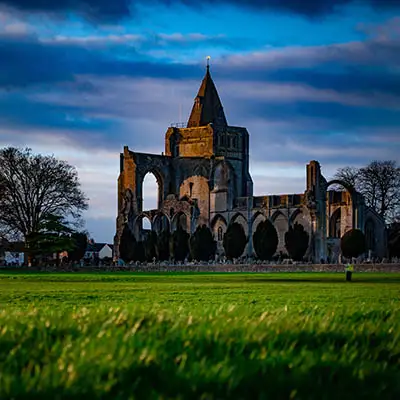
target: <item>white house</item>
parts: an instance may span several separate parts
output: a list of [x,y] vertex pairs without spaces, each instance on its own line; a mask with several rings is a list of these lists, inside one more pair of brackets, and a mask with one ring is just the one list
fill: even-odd
[[7,265],[16,265],[21,266],[24,262],[24,253],[22,252],[16,252],[6,251],[4,254],[4,260]]
[[87,259],[92,259],[97,258],[101,260],[105,258],[113,258],[113,245],[105,243],[89,243],[86,250],[84,258]]

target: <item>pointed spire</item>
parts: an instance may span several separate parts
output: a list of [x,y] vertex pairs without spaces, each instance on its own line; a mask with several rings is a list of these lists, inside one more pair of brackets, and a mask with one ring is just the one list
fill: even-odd
[[205,126],[211,123],[218,126],[227,126],[227,122],[217,90],[210,74],[209,57],[207,57],[207,65],[205,77],[204,77],[194,102],[191,114],[188,121],[187,127],[194,127]]

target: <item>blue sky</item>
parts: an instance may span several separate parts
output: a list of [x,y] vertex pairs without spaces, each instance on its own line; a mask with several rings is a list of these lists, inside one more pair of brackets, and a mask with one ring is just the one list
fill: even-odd
[[[325,176],[330,177],[338,167],[347,165],[362,166],[375,158],[400,161],[400,4],[398,0],[311,0],[307,1],[249,0],[207,0],[200,2],[189,0],[159,0],[154,2],[122,0],[0,0],[0,145],[30,146],[35,152],[51,153],[76,165],[85,191],[90,199],[90,208],[86,215],[88,230],[97,241],[113,241],[116,211],[116,183],[119,165],[119,153],[126,144],[133,150],[162,153],[164,133],[171,122],[186,121],[204,72],[206,55],[212,56],[211,70],[230,124],[248,127],[251,137],[251,169],[256,194],[303,192],[305,187],[305,164],[312,159],[320,160]],[[150,179],[146,184],[145,206],[152,207],[155,203],[155,183]]]

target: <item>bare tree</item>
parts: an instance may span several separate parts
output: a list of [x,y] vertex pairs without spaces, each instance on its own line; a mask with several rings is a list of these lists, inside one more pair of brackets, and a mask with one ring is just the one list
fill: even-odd
[[31,149],[21,149],[10,147],[0,150],[0,231],[20,236],[26,241],[33,234],[39,231],[40,227],[47,215],[51,214],[61,216],[71,221],[79,220],[83,211],[88,208],[87,200],[81,189],[76,169],[64,161],[57,160],[54,156],[46,156],[33,154]]
[[373,161],[366,167],[360,169],[360,178],[362,182],[362,191],[368,205],[372,207],[384,218],[393,218],[400,205],[400,167],[397,166],[395,161]]
[[335,175],[335,179],[341,180],[363,194],[367,205],[373,208],[384,218],[390,222],[399,211],[400,207],[400,170],[395,161],[372,161],[368,166],[359,169],[351,167],[340,168]]
[[360,182],[359,169],[354,167],[348,166],[343,168],[339,168],[335,175],[334,174],[334,179],[339,180],[346,184],[348,186],[355,189],[355,190],[359,190],[360,188]]

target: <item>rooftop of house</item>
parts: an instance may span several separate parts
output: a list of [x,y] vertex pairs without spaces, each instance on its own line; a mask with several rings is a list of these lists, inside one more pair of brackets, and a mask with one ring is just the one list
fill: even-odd
[[89,252],[100,252],[106,245],[112,250],[113,250],[113,246],[112,244],[104,243],[88,243],[86,251]]

